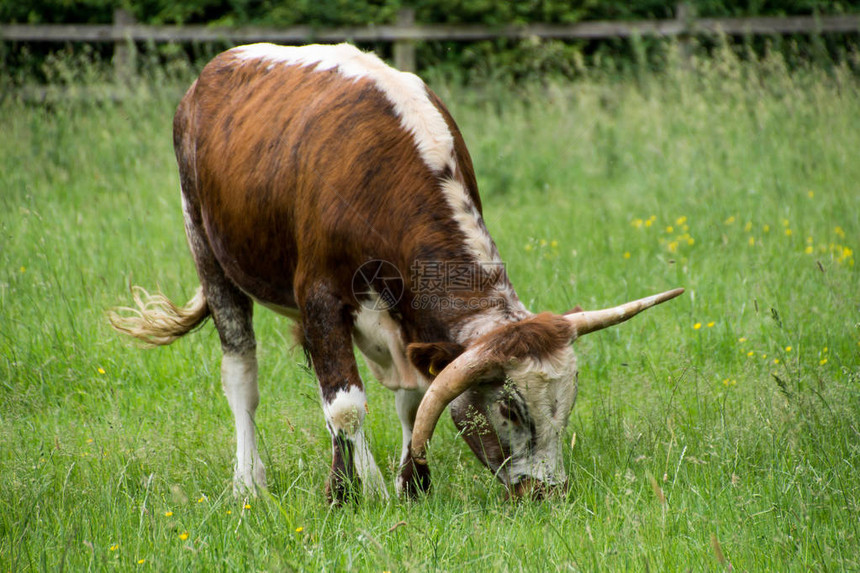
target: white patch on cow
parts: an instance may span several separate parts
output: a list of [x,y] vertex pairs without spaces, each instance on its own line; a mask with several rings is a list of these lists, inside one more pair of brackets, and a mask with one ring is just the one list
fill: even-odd
[[354,460],[357,471],[361,479],[363,492],[365,496],[377,496],[382,499],[388,499],[389,495],[382,475],[374,459],[362,428],[353,439],[354,451]]
[[375,305],[381,304],[377,295],[377,299],[365,304],[355,316],[353,330],[353,340],[365,358],[369,367],[379,382],[384,386],[392,390],[426,388],[427,382],[407,359],[405,344],[400,326],[387,311],[373,309],[383,307]]
[[347,390],[337,390],[334,399],[330,402],[323,400],[323,410],[328,427],[335,432],[342,431],[347,437],[351,437],[361,428],[367,409],[366,395],[362,387],[352,386]]
[[[534,448],[529,456],[523,444],[512,444],[513,448],[521,447],[519,455],[515,449],[508,469],[512,483],[516,483],[525,477],[531,477],[548,484],[560,484],[566,482],[566,474],[562,460],[562,436],[577,395],[576,360],[572,347],[564,346],[560,351],[537,360],[524,360],[505,373],[511,379],[525,402],[535,427]],[[495,427],[499,427],[500,420],[493,420]]]
[[346,78],[357,79],[366,77],[373,81],[392,105],[400,120],[401,126],[412,135],[421,158],[432,171],[438,173],[447,168],[454,172],[454,140],[444,118],[428,97],[424,82],[417,75],[399,71],[387,65],[373,53],[366,53],[348,44],[328,45],[312,45],[296,47],[261,43],[234,48],[231,52],[243,60],[263,60],[290,65],[313,66],[315,71],[323,71],[335,69]]
[[259,401],[259,395],[257,383],[257,361],[253,351],[245,354],[224,353],[221,368],[223,389],[234,417],[236,430],[236,463],[234,477],[234,491],[238,494],[248,493],[253,495],[255,487],[266,488],[265,468],[259,456],[256,443],[254,417]]
[[501,263],[500,255],[491,237],[477,208],[468,195],[462,182],[452,179],[447,179],[441,182],[441,189],[446,200],[453,212],[454,218],[466,237],[466,242],[470,249],[474,253],[479,264],[494,263]]
[[[415,417],[420,403],[423,397],[423,392],[411,390],[397,390],[395,396],[395,405],[398,416],[401,423],[402,435],[402,445],[400,461],[400,468],[405,464],[408,456],[413,432]],[[398,495],[401,495],[405,486],[399,474],[395,482],[395,490]]]
[[327,426],[333,438],[340,432],[344,438],[352,442],[355,466],[361,480],[365,495],[378,495],[387,500],[388,493],[381,473],[370,451],[364,432],[363,423],[367,410],[366,396],[363,389],[353,386],[346,390],[338,390],[330,403],[323,400],[323,408]]

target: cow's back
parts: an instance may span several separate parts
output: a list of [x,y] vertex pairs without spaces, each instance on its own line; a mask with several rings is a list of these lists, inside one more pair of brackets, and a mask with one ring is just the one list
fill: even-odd
[[[208,64],[180,104],[173,128],[187,206],[199,213],[213,251],[230,279],[258,300],[282,306],[295,306],[294,292],[310,274],[319,275],[321,270],[341,288],[346,288],[356,268],[369,259],[387,259],[408,272],[410,260],[427,248],[428,242],[441,245],[445,256],[465,260],[471,257],[439,186],[440,179],[462,179],[466,200],[478,203],[469,155],[448,113],[416,77],[390,69],[374,56],[345,45],[292,48],[256,44],[227,51]],[[403,250],[404,242],[414,241],[414,247]]]

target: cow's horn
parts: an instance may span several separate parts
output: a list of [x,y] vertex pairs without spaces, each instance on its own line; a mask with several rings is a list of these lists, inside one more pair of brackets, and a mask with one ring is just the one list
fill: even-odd
[[426,446],[442,413],[449,403],[479,381],[482,374],[486,372],[491,363],[488,352],[482,344],[477,347],[469,349],[443,369],[435,379],[421,401],[416,414],[411,443],[411,453],[414,463],[426,464]]
[[584,311],[564,315],[567,320],[575,327],[576,337],[618,324],[627,320],[646,309],[669,300],[678,296],[684,292],[684,288],[679,288],[630,302],[611,308],[593,311]]

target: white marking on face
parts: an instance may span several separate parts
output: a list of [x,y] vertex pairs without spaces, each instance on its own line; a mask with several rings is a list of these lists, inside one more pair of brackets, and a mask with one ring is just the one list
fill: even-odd
[[[562,461],[562,436],[577,395],[576,360],[572,347],[566,346],[559,351],[540,360],[525,360],[515,367],[508,370],[507,374],[524,400],[535,427],[534,448],[529,455],[528,449],[522,449],[519,453],[513,448],[509,471],[513,484],[525,477],[531,477],[549,484],[561,484],[566,480],[566,474]],[[491,414],[497,417],[492,421],[497,429],[501,416],[492,409]]]
[[257,383],[257,362],[254,352],[242,354],[224,353],[221,368],[223,389],[234,417],[237,443],[236,450],[236,463],[234,475],[234,489],[238,493],[253,493],[255,485],[264,488],[266,484],[265,468],[259,456],[256,443],[254,419],[254,415],[259,402],[259,395]]
[[416,75],[391,68],[374,54],[364,52],[348,44],[328,45],[313,45],[294,47],[261,43],[235,48],[231,51],[238,57],[245,60],[257,59],[290,65],[314,66],[314,72],[335,69],[343,76],[351,79],[370,78],[384,94],[395,110],[404,129],[413,135],[417,149],[423,161],[435,174],[447,168],[454,172],[454,139],[443,117],[429,99],[424,82]]

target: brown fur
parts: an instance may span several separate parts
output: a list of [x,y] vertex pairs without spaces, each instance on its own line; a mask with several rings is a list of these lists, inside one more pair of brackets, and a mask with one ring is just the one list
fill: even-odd
[[494,359],[499,362],[504,362],[511,359],[522,359],[526,358],[539,359],[556,353],[566,346],[570,344],[573,334],[573,330],[569,322],[562,317],[548,312],[544,312],[515,323],[505,325],[489,333],[475,344],[486,344]]

